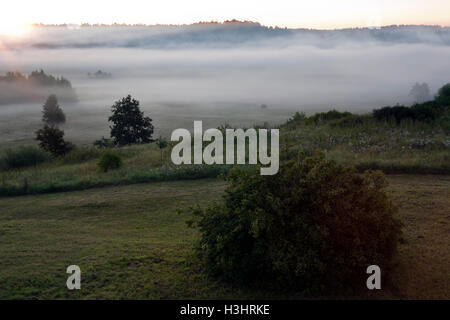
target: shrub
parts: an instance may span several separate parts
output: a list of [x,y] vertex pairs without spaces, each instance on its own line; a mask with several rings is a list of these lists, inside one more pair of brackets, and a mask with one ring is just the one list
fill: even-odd
[[442,117],[446,110],[446,105],[436,100],[437,101],[430,101],[419,104],[416,104],[410,107],[401,106],[389,107],[385,107],[378,109],[373,110],[373,115],[376,120],[381,121],[388,121],[391,119],[395,119],[396,123],[399,124],[403,121],[408,120],[419,121],[424,122],[428,121],[432,121]]
[[370,115],[359,115],[353,114],[346,117],[334,120],[330,122],[330,126],[332,127],[347,128],[351,128],[368,124],[372,118],[372,116]]
[[395,119],[396,123],[399,124],[403,120],[409,119],[414,120],[415,118],[415,114],[413,110],[411,108],[403,106],[399,106],[391,107],[387,106],[382,108],[373,110],[373,115],[376,120],[381,121],[388,121],[391,119]]
[[381,121],[388,121],[391,119],[395,119],[396,123],[399,124],[403,121],[409,119],[414,121],[442,123],[442,118],[446,118],[448,114],[450,106],[450,83],[445,85],[439,89],[438,93],[434,100],[421,103],[417,103],[410,107],[400,106],[399,105],[392,107],[389,106],[373,110],[373,115],[376,120]]
[[106,152],[101,158],[98,164],[99,168],[104,172],[106,172],[111,169],[116,169],[121,167],[123,163],[121,158],[120,156],[116,154],[111,152]]
[[450,98],[450,83],[448,83],[439,89],[437,98]]
[[365,287],[366,269],[369,265],[378,264],[385,273],[391,268],[400,235],[400,224],[393,216],[395,209],[384,190],[387,184],[383,173],[369,171],[359,175],[354,168],[340,165],[334,161],[326,160],[322,154],[308,157],[301,154],[297,159],[284,163],[276,176],[260,176],[258,170],[252,171],[235,168],[226,176],[229,182],[223,202],[203,209],[199,207],[192,210],[195,218],[189,223],[200,228],[201,236],[196,249],[207,274],[229,281],[250,284],[277,285],[303,292],[318,292],[322,290],[356,289]]
[[317,113],[310,117],[306,120],[306,124],[316,124],[316,125],[322,122],[326,122],[332,120],[343,118],[352,115],[350,112],[340,112],[336,110],[331,110],[327,112]]
[[303,121],[307,119],[307,118],[304,112],[296,112],[294,115],[287,120],[287,123],[291,123]]
[[98,148],[107,148],[112,147],[114,146],[114,142],[110,139],[109,139],[102,137],[101,139],[94,141],[93,145]]
[[161,152],[161,162],[163,162],[163,149],[165,149],[168,145],[168,141],[163,138],[160,136],[156,141],[156,145],[157,145]]
[[36,138],[39,142],[39,146],[46,151],[51,153],[56,156],[60,156],[65,154],[69,152],[75,148],[74,144],[67,142],[63,139],[64,131],[52,126],[45,125],[44,128],[40,129],[36,132]]
[[0,168],[7,170],[9,169],[13,169],[36,165],[50,160],[52,155],[34,146],[25,146],[15,149],[11,149],[7,150],[0,160]]

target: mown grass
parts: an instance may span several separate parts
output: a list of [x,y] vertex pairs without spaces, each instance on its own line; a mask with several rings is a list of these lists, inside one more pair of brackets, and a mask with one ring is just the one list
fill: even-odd
[[[0,299],[46,299],[63,298],[126,299],[213,298],[238,296],[249,297],[245,290],[233,288],[206,278],[186,260],[197,235],[196,231],[186,227],[187,214],[177,212],[177,208],[198,204],[202,205],[219,198],[224,186],[223,182],[216,180],[190,181],[157,183],[98,189],[87,191],[0,199],[0,254],[1,258],[0,281]],[[64,284],[68,276],[64,270],[71,264],[79,265],[82,271],[82,290],[69,292]],[[17,200],[22,204],[17,206]]]
[[404,243],[400,246],[399,265],[394,275],[395,285],[392,294],[398,298],[411,299],[450,299],[450,244],[448,235],[450,231],[450,176],[424,175],[389,175],[388,179],[390,184],[389,188],[390,194],[394,202],[399,208],[398,216],[403,223]]
[[[197,231],[186,226],[185,221],[190,217],[188,212],[177,213],[177,209],[199,204],[203,206],[220,199],[225,186],[224,181],[207,179],[192,181],[179,181],[132,185],[53,194],[24,196],[0,199],[0,299],[210,299],[305,298],[294,293],[280,293],[234,287],[205,277],[191,257],[192,246],[198,235]],[[400,210],[398,214],[404,223],[405,241],[400,247],[400,255],[397,269],[392,276],[394,283],[389,288],[382,282],[383,291],[377,292],[369,291],[356,298],[403,298],[414,299],[429,298],[448,299],[450,291],[449,274],[450,257],[448,249],[448,210],[450,203],[450,178],[445,176],[421,176],[399,175],[388,177],[391,184],[389,191]],[[67,277],[65,270],[71,264],[79,265],[82,272],[81,290],[68,291],[65,284]]]

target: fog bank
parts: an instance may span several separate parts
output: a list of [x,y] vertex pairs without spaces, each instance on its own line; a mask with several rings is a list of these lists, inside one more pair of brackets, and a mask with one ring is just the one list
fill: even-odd
[[[33,38],[26,38],[0,51],[0,73],[11,71],[29,72],[41,68],[49,73],[69,78],[80,102],[62,105],[68,116],[67,135],[88,140],[108,133],[107,117],[112,103],[128,93],[140,100],[144,110],[153,118],[158,132],[165,134],[177,127],[189,125],[188,120],[203,120],[212,124],[228,122],[247,126],[262,121],[281,122],[291,113],[297,111],[311,112],[333,108],[357,112],[362,112],[386,105],[411,102],[408,93],[415,82],[427,82],[433,93],[445,83],[450,82],[450,37],[448,28],[421,28],[378,30],[363,29],[319,32],[300,30],[270,29],[253,26],[243,33],[242,28],[219,30],[214,26],[200,31],[178,28],[155,29],[140,27],[93,27],[76,29],[40,27]],[[2,141],[15,140],[17,132],[26,127],[39,125],[40,104],[0,105],[0,132]],[[94,78],[87,75],[98,70],[112,74],[110,78]],[[27,131],[21,138],[26,139],[34,134]],[[260,110],[261,103],[269,106],[266,111]],[[9,126],[16,120],[16,127]]]

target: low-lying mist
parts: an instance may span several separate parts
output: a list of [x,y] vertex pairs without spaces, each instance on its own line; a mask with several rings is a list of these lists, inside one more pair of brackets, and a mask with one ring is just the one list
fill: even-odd
[[[60,103],[67,115],[66,136],[77,141],[90,141],[109,134],[107,119],[111,105],[123,96],[130,94],[141,102],[141,107],[154,121],[156,134],[169,135],[170,131],[179,127],[191,128],[193,120],[203,120],[206,126],[215,126],[225,123],[243,127],[267,121],[274,124],[282,122],[296,111],[312,112],[332,109],[362,112],[386,105],[412,103],[408,93],[415,82],[427,82],[433,94],[444,84],[450,81],[450,43],[446,43],[450,30],[438,29],[438,33],[425,29],[419,38],[417,30],[408,37],[396,37],[383,41],[367,33],[367,28],[344,37],[338,31],[321,34],[287,31],[265,36],[259,31],[253,37],[250,31],[242,41],[242,35],[236,36],[240,41],[232,42],[232,33],[224,41],[212,37],[209,31],[207,40],[190,31],[190,41],[170,46],[175,31],[160,33],[150,28],[148,32],[152,35],[146,43],[142,39],[145,27],[126,27],[118,30],[116,39],[110,29],[119,27],[92,29],[83,33],[83,28],[75,30],[40,27],[35,31],[37,36],[9,42],[11,47],[0,46],[0,73],[11,71],[30,72],[37,69],[69,79],[78,96],[78,103]],[[30,140],[40,125],[42,103],[0,104],[0,142]],[[109,73],[112,77],[96,77],[91,75],[98,70]],[[126,39],[135,39],[132,46]],[[107,30],[101,42],[102,30]],[[262,104],[268,105],[266,109],[261,108]],[[136,39],[141,39],[141,47]]]

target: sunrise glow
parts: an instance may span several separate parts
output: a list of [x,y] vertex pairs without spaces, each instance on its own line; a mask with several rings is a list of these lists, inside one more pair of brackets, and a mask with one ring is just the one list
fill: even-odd
[[7,36],[16,37],[27,34],[31,29],[31,25],[24,23],[18,23],[14,21],[2,20],[0,20],[0,35]]
[[202,21],[222,21],[232,19],[257,21],[264,25],[297,28],[312,28],[327,29],[351,27],[364,27],[373,25],[412,24],[450,25],[450,2],[446,0],[399,0],[395,1],[381,0],[344,0],[340,1],[324,0],[309,1],[293,0],[226,0],[193,0],[189,1],[171,0],[142,1],[138,0],[120,1],[110,1],[104,0],[92,1],[88,0],[66,1],[47,0],[35,1],[16,0],[2,5],[3,9],[0,13],[0,32],[12,35],[20,34],[27,31],[23,24],[39,23],[50,24],[77,23],[123,23],[134,24],[138,23],[149,24],[186,24]]

